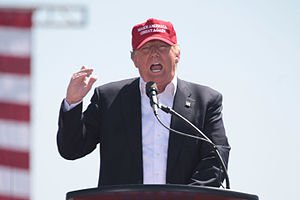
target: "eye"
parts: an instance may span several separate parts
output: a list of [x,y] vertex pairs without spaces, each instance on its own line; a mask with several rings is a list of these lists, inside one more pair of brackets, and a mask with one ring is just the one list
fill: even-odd
[[145,46],[140,49],[143,53],[149,53],[150,51],[150,47],[149,46]]
[[165,45],[161,45],[158,47],[159,51],[164,52],[168,50],[169,48],[169,46]]

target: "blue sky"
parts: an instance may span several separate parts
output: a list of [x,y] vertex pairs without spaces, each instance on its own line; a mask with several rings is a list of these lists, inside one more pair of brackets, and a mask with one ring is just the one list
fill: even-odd
[[[221,92],[224,97],[224,119],[228,136],[232,149],[229,164],[229,174],[233,190],[256,194],[262,199],[293,199],[300,194],[298,186],[300,158],[296,153],[300,144],[300,136],[298,128],[300,107],[300,79],[300,39],[300,2],[295,0],[251,0],[246,1],[236,0],[206,0],[166,1],[154,0],[148,3],[135,0],[129,1],[118,1],[114,0],[102,2],[94,0],[88,1],[79,0],[73,1],[33,1],[1,0],[0,5],[17,5],[58,4],[71,5],[78,4],[86,6],[88,10],[88,24],[80,28],[43,28],[37,26],[33,28],[32,103],[32,165],[32,200],[64,199],[67,191],[95,187],[97,183],[99,164],[98,149],[84,158],[74,161],[66,161],[58,155],[55,139],[59,106],[66,93],[66,88],[72,74],[84,64],[94,68],[98,79],[95,85],[139,75],[130,60],[131,40],[131,29],[133,25],[152,17],[160,18],[172,21],[176,29],[181,50],[181,60],[178,67],[178,74],[180,78],[210,86]],[[84,101],[87,106],[91,94]]]

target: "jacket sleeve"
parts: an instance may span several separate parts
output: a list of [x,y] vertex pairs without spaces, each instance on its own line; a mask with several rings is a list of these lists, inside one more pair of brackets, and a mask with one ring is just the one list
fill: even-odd
[[98,100],[98,96],[96,92],[95,92],[87,109],[83,114],[82,109],[83,105],[81,103],[72,109],[68,111],[63,111],[63,101],[60,108],[58,124],[57,141],[58,150],[61,156],[66,159],[72,160],[83,157],[93,151],[96,147],[99,141],[98,132],[99,121]]
[[[215,145],[216,148],[219,152],[224,163],[227,169],[230,148],[225,132],[222,116],[222,96],[219,92],[214,97],[209,100],[207,104],[207,109],[205,114],[204,125],[203,131]],[[208,143],[203,143],[201,149],[201,159],[196,168],[192,176],[192,181],[200,185],[217,187],[221,186],[222,183],[225,177],[224,171],[218,158],[214,150],[213,146]]]

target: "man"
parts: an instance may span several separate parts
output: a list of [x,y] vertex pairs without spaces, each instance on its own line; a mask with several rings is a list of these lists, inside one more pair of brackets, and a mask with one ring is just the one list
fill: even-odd
[[[172,108],[189,120],[201,130],[216,144],[225,163],[227,165],[230,148],[226,137],[222,119],[222,97],[220,93],[207,87],[181,80],[177,77],[176,68],[180,58],[180,50],[177,42],[176,33],[171,22],[155,19],[148,19],[147,21],[134,26],[132,30],[132,50],[131,57],[135,66],[139,70],[140,77],[110,83],[96,88],[86,111],[82,114],[82,100],[89,91],[96,79],[92,74],[92,69],[83,66],[79,72],[73,74],[67,90],[67,95],[61,106],[59,118],[59,127],[57,138],[59,152],[65,159],[76,159],[91,153],[100,143],[100,166],[99,185],[136,184],[190,184],[195,180],[203,185],[219,187],[224,178],[223,172],[212,148],[208,143],[170,132],[157,122],[145,92],[145,84],[150,81],[157,83],[158,98],[161,103]],[[165,113],[159,110],[158,114],[165,125],[176,130],[193,135],[197,134],[194,129],[178,118]]]

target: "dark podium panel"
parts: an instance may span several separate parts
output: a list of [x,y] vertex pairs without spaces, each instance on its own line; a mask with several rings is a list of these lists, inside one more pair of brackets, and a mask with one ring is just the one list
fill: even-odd
[[87,189],[68,192],[66,196],[66,200],[259,200],[258,196],[229,190],[207,187],[194,186],[178,185],[119,185],[117,186],[103,186],[103,187]]

